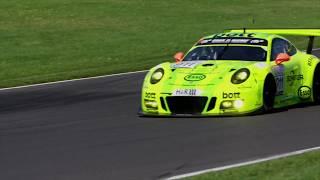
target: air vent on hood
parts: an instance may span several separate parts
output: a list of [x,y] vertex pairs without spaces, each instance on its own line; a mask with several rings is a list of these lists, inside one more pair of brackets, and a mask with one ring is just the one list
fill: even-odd
[[213,66],[215,64],[203,64],[202,66],[206,67],[209,66]]
[[237,70],[233,68],[228,71],[231,72],[235,70]]

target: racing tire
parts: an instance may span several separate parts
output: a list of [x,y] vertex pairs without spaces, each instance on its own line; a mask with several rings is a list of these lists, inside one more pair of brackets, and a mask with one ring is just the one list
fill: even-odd
[[312,92],[313,90],[313,95],[314,103],[318,105],[319,103],[320,105],[320,65],[318,65],[315,70],[314,72],[313,83],[313,87]]
[[268,112],[272,110],[273,108],[276,92],[276,83],[272,75],[268,75],[265,80],[264,84],[263,93],[263,108],[262,108],[264,112]]

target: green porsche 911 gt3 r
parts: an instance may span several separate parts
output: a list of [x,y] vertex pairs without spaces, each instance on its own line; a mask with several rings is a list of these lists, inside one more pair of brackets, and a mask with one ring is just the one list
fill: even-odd
[[[205,37],[199,40],[185,55],[180,52],[175,55],[176,63],[166,62],[153,67],[146,76],[142,87],[141,106],[141,115],[164,116],[189,115],[212,116],[235,115],[268,111],[274,108],[278,108],[306,102],[320,102],[320,68],[319,59],[311,54],[314,37],[320,35],[320,29],[238,29]],[[310,37],[307,52],[299,51],[289,40],[279,35],[298,35]]]

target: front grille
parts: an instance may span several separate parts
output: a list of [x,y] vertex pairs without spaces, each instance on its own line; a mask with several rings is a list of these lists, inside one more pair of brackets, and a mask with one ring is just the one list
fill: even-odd
[[208,99],[207,97],[202,97],[196,96],[198,97],[192,96],[168,96],[170,97],[166,97],[166,99],[168,106],[170,110],[173,114],[200,114],[203,110],[205,106]]

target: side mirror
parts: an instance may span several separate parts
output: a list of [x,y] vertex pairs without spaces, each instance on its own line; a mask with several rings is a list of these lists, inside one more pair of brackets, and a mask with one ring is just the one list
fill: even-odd
[[277,55],[275,62],[277,65],[282,64],[284,62],[286,62],[290,60],[290,56],[286,53],[281,53]]
[[174,58],[176,62],[177,63],[182,61],[184,56],[184,53],[182,52],[177,52],[174,56]]

